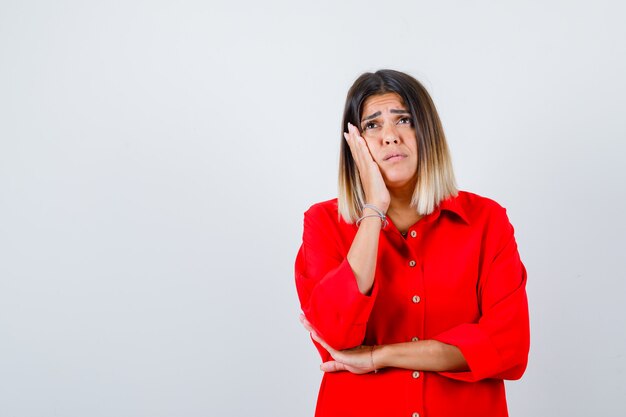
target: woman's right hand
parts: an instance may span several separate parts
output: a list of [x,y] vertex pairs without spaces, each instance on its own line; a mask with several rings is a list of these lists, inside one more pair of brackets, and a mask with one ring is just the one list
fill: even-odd
[[374,160],[365,141],[361,136],[357,128],[348,122],[348,133],[344,132],[344,136],[347,142],[358,169],[362,185],[365,193],[366,203],[374,205],[385,213],[390,205],[390,195],[378,165]]
[[320,369],[325,372],[329,372],[348,371],[355,374],[364,374],[378,371],[374,362],[374,354],[375,346],[358,346],[350,349],[342,350],[336,350],[326,343],[318,334],[311,324],[303,314],[300,314],[300,320],[303,325],[310,333],[312,339],[319,343],[322,347],[328,351],[333,360],[322,363]]

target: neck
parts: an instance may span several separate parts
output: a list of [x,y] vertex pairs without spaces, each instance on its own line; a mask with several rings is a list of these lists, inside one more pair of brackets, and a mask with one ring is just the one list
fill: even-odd
[[415,183],[409,184],[399,188],[388,188],[390,196],[390,204],[387,212],[396,212],[394,213],[404,212],[408,210],[415,210],[411,206],[411,202],[413,194],[415,187]]
[[418,214],[415,208],[411,206],[411,202],[416,183],[412,183],[400,188],[388,188],[390,195],[390,203],[387,214],[401,233],[405,234],[409,227],[421,219],[422,216]]

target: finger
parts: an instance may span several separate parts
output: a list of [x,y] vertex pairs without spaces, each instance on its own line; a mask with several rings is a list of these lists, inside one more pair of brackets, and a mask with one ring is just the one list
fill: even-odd
[[351,129],[352,141],[359,153],[360,161],[366,163],[372,162],[374,160],[366,141],[361,135],[358,129],[353,125],[349,124],[349,128]]
[[348,125],[349,129],[349,133],[350,132],[356,140],[356,138],[364,139],[358,127],[349,123]]
[[325,372],[333,372],[346,371],[347,369],[345,365],[339,362],[333,361],[327,361],[329,362],[325,362],[320,365],[320,369]]
[[305,314],[300,314],[300,320],[304,327],[310,332],[310,337],[324,347],[331,355],[331,356],[335,355],[338,351],[334,349],[330,346],[322,339],[314,328],[311,324],[306,318]]
[[348,124],[348,128],[347,139],[353,158],[360,171],[366,168],[366,164],[371,160],[371,155],[363,138],[359,134],[358,130],[353,124]]
[[304,314],[300,314],[300,321],[303,325],[309,332],[314,331],[314,329],[310,322],[307,320],[305,315]]
[[360,130],[354,125],[350,123],[348,125],[350,133],[355,137],[360,137]]
[[348,123],[348,134],[351,138],[353,143],[356,143],[358,138],[360,137],[360,133],[357,127],[353,125],[350,123]]
[[358,133],[355,133],[355,142],[359,148],[362,154],[362,157],[364,161],[370,162],[374,161],[374,159],[372,155],[366,140],[360,135]]
[[366,167],[367,162],[363,159],[363,152],[360,148],[360,145],[353,141],[356,139],[352,138],[348,140],[348,144],[352,158],[357,168],[357,172],[362,173],[366,172],[367,166]]
[[328,351],[331,356],[333,356],[338,352],[329,345],[319,336],[315,330],[314,330],[310,332],[312,339],[319,343],[322,347]]
[[352,125],[348,123],[348,131],[343,133],[346,141],[354,157],[357,158],[354,154],[355,139],[352,130]]
[[300,316],[300,320],[306,330],[310,332],[312,338],[325,347],[326,343],[327,342],[323,341],[309,321],[306,318],[302,313]]
[[350,125],[349,123],[348,125],[348,132],[344,132],[343,134],[347,144],[354,159],[356,160],[357,158],[354,147],[355,147],[354,139],[351,132]]

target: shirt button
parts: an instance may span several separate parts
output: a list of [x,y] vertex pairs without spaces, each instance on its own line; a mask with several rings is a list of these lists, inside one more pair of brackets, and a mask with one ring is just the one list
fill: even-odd
[[412,417],[420,417],[419,413],[415,412],[413,414],[412,412]]
[[420,375],[419,371],[415,371],[412,373],[412,377],[415,379],[419,378],[420,376]]
[[418,235],[417,234],[415,230],[413,230],[410,232],[410,236],[414,238]]
[[419,338],[417,337],[413,337],[411,340],[414,342],[419,341]]
[[412,259],[409,263],[409,264],[410,267],[414,267],[416,264],[417,263],[413,260]]
[[419,303],[421,299],[418,295],[414,295],[412,298],[413,303],[417,304],[418,303]]

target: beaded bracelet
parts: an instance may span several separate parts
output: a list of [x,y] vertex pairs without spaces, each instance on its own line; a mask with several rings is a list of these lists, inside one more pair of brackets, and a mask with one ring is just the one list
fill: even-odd
[[369,217],[379,217],[382,223],[382,228],[384,228],[388,225],[388,221],[384,213],[379,209],[375,206],[370,204],[364,204],[362,209],[368,208],[376,212],[378,214],[374,214],[364,215],[362,216],[356,221],[356,225],[359,226],[362,220]]

